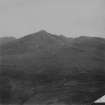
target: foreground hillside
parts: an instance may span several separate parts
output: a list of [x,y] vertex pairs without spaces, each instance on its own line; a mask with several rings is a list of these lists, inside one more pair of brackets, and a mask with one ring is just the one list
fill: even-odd
[[8,103],[14,104],[18,104],[23,105],[27,104],[48,105],[64,105],[77,104],[77,105],[85,103],[86,104],[91,103],[100,96],[105,94],[105,39],[93,37],[84,37],[72,38],[68,38],[61,36],[57,36],[49,33],[45,31],[41,31],[16,40],[0,46],[0,59],[1,63],[0,68],[0,102],[3,103],[10,104]]

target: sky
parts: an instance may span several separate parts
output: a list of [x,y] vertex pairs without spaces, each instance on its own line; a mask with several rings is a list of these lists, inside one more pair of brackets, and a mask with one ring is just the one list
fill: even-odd
[[6,36],[10,36],[21,37],[28,34],[36,32],[43,29],[51,33],[58,34],[62,34],[66,36],[72,37],[84,35],[96,36],[105,37],[105,0],[0,0],[0,37]]

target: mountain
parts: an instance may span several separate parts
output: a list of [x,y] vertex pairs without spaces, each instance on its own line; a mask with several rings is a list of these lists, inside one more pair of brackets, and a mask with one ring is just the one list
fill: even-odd
[[68,37],[54,35],[43,30],[36,33],[31,34],[16,40],[0,46],[1,51],[0,52],[0,59],[1,63],[0,68],[0,85],[2,86],[0,89],[0,95],[1,103],[8,103],[25,105],[26,104],[36,104],[40,105],[44,104],[51,105],[49,104],[58,105],[65,105],[74,104],[78,105],[85,104],[89,104],[91,103],[100,96],[105,94],[105,65],[104,67],[105,61],[105,40],[104,38],[92,37],[86,37],[82,36],[77,38],[66,38]]

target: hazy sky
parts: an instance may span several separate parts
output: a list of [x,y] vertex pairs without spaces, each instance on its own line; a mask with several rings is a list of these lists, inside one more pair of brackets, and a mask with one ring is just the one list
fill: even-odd
[[63,34],[67,36],[73,36],[89,34],[96,35],[105,36],[105,0],[0,0],[0,36],[13,36],[20,37],[27,34],[35,32],[41,29],[44,29],[52,33]]

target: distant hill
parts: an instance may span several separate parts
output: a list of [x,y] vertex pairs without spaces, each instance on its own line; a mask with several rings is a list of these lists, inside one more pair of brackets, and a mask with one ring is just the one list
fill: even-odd
[[[45,31],[39,31],[39,32],[28,35],[24,37],[0,46],[1,51],[0,54],[0,59],[1,63],[0,68],[1,68],[0,73],[1,77],[0,77],[2,81],[1,80],[0,84],[4,83],[3,84],[1,89],[0,87],[1,93],[4,91],[4,98],[0,95],[1,99],[6,99],[1,103],[13,103],[28,104],[39,104],[37,105],[45,104],[49,104],[47,105],[54,104],[52,105],[61,104],[65,105],[74,104],[78,105],[86,103],[85,104],[93,102],[96,99],[102,95],[105,94],[105,39],[96,37],[86,37],[82,36],[77,38],[68,38],[63,36],[59,36],[51,34]],[[8,86],[8,90],[6,90],[7,88]],[[7,98],[10,97],[10,99]]]

